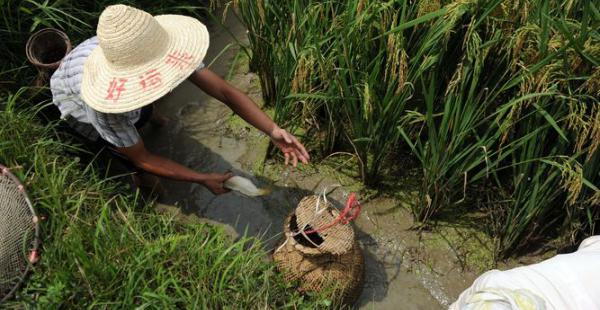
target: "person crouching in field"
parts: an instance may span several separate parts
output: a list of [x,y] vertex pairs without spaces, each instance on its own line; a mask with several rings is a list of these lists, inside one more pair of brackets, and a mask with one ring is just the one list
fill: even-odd
[[165,123],[165,119],[154,113],[152,103],[166,94],[187,79],[211,96],[223,102],[246,121],[269,136],[274,144],[280,148],[286,159],[296,165],[298,161],[308,163],[309,156],[304,146],[292,135],[277,125],[247,96],[229,84],[209,69],[204,68],[203,59],[209,46],[209,35],[205,26],[195,18],[177,15],[165,15],[153,16],[141,10],[125,5],[113,5],[106,8],[101,14],[97,27],[97,35],[81,43],[67,55],[51,78],[50,85],[54,104],[60,109],[61,116],[78,135],[93,143],[106,145],[115,155],[123,157],[135,168],[159,176],[175,180],[193,182],[203,185],[215,194],[225,193],[224,182],[231,177],[231,173],[199,173],[171,160],[151,153],[146,148],[137,130],[149,120],[159,124]]

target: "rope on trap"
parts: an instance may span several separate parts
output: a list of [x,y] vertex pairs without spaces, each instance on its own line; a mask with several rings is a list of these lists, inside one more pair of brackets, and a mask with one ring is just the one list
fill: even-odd
[[[295,232],[291,228],[286,234],[286,238],[283,244],[274,251],[279,252],[291,239],[300,235],[316,249],[315,253],[305,253],[308,254],[319,254],[319,252],[326,252],[334,254],[342,254],[348,251],[353,246],[354,240],[354,231],[348,223],[357,218],[361,210],[360,202],[356,198],[356,193],[349,193],[344,209],[340,212],[336,209],[332,207],[327,198],[327,186],[320,195],[305,197],[299,204],[295,211],[295,217],[298,228]],[[318,235],[325,241],[320,244],[315,243],[310,235]],[[315,207],[313,212],[310,207],[313,203]],[[341,185],[337,185],[333,188],[341,187]]]

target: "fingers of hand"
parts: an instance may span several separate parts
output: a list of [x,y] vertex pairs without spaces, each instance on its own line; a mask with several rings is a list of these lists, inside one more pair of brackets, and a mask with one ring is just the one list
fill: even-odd
[[294,149],[294,152],[296,156],[303,164],[307,164],[308,162],[307,158],[303,155],[301,151],[297,149]]
[[287,149],[282,149],[283,154],[285,158],[285,160],[284,164],[287,165],[291,163],[294,166],[298,165],[297,164],[298,158],[294,151],[291,149],[285,148]]
[[281,134],[280,139],[285,141],[275,141],[275,143],[281,150],[284,154],[285,158],[285,165],[289,165],[291,159],[292,166],[296,167],[299,160],[300,161],[305,164],[307,164],[310,157],[303,145],[299,142],[297,138],[282,129],[278,132]]
[[233,175],[233,173],[231,172],[226,172],[222,177],[219,183],[218,184],[219,190],[221,194],[229,192],[231,190],[224,186],[224,182],[231,178]]
[[299,145],[300,149],[300,150],[305,158],[306,158],[307,162],[310,158],[310,155],[309,154],[305,148],[302,144]]
[[296,137],[292,136],[293,140],[294,147],[299,151],[301,156],[298,157],[303,158],[307,161],[311,158],[310,157],[304,146],[299,141]]
[[223,183],[218,183],[220,184],[216,184],[215,193],[217,195],[226,193],[230,191],[230,189],[224,187]]

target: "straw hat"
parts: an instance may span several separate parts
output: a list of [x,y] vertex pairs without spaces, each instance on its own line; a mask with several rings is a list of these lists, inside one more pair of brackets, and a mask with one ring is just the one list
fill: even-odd
[[99,46],[86,58],[81,87],[81,93],[84,101],[95,110],[106,113],[121,113],[134,110],[149,104],[168,93],[183,81],[201,64],[209,45],[209,36],[206,27],[196,19],[179,15],[166,15],[152,16],[145,12],[126,5],[113,5],[106,8],[101,14],[97,28]]

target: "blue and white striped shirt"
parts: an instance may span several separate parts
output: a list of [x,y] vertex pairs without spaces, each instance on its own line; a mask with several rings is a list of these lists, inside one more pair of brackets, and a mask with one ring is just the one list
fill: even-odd
[[125,113],[113,114],[102,113],[94,110],[83,101],[80,90],[84,65],[86,59],[99,44],[98,37],[93,37],[80,44],[63,59],[60,66],[51,77],[50,85],[54,103],[61,112],[61,118],[67,120],[70,126],[85,137],[93,141],[100,137],[116,147],[129,147],[140,141],[140,136],[134,125],[140,117],[140,109]]

